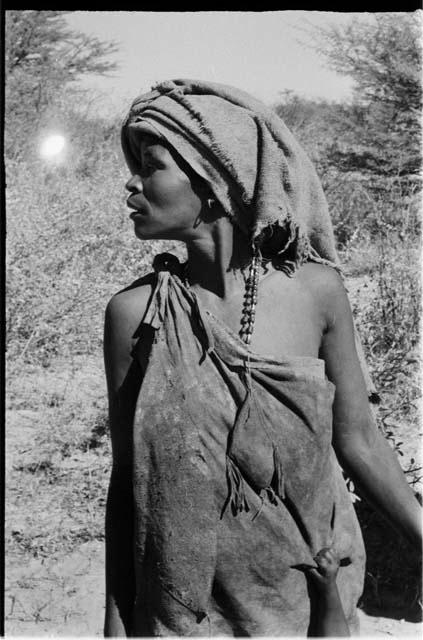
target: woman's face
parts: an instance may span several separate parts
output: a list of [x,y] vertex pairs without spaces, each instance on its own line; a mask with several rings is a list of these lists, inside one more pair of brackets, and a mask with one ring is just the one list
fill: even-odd
[[136,235],[141,239],[171,239],[188,241],[198,234],[197,229],[202,203],[200,196],[194,190],[190,179],[180,166],[181,162],[160,142],[152,138],[141,138],[136,143],[134,151],[139,163],[135,168],[135,172],[125,186],[131,194],[127,201],[128,208],[134,209],[130,216],[134,222]]

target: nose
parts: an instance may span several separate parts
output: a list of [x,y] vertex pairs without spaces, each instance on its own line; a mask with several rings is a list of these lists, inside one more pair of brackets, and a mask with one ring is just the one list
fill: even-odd
[[143,189],[142,179],[141,178],[138,174],[134,174],[128,181],[125,186],[125,187],[129,192],[134,194],[138,193],[142,193]]

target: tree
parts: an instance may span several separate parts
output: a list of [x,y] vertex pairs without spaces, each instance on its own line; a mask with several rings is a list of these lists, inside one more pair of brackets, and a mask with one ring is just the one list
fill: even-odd
[[349,114],[350,124],[349,135],[343,136],[342,142],[335,140],[330,151],[331,161],[344,171],[359,171],[381,176],[406,176],[419,173],[421,164],[420,142],[422,99],[421,72],[421,15],[417,12],[413,14],[392,13],[376,14],[365,21],[356,18],[342,26],[332,25],[314,30],[314,48],[324,55],[330,67],[339,73],[353,78],[355,82],[352,108]]
[[72,91],[76,83],[83,75],[90,74],[105,75],[116,69],[116,63],[110,60],[110,56],[117,51],[116,43],[106,43],[94,37],[75,32],[67,27],[65,17],[68,12],[59,11],[11,10],[6,12],[5,66],[6,74],[6,153],[12,149],[21,148],[29,134],[33,134],[44,115],[66,99],[66,92]]
[[276,113],[280,116],[302,145],[316,166],[323,170],[326,159],[326,152],[331,140],[338,135],[342,135],[345,125],[343,115],[346,109],[343,105],[321,99],[312,99],[301,96],[290,90],[285,90],[280,93],[280,99],[273,107]]

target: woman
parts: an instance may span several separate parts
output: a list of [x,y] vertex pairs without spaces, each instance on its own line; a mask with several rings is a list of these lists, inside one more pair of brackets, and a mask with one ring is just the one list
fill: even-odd
[[367,398],[370,381],[357,353],[351,312],[340,275],[325,197],[310,161],[280,119],[257,100],[228,86],[176,79],[136,99],[122,128],[122,145],[132,176],[127,184],[135,232],[140,239],[173,239],[185,242],[189,258],[184,266],[167,253],[155,258],[154,272],[113,297],[106,310],[105,359],[109,393],[113,462],[106,521],[106,635],[304,635],[315,633],[317,598],[310,575],[318,551],[331,546],[342,561],[337,585],[350,631],[357,629],[356,604],[362,590],[365,556],[360,532],[337,459],[361,490],[411,542],[420,545],[420,510],[391,450],[374,426]]

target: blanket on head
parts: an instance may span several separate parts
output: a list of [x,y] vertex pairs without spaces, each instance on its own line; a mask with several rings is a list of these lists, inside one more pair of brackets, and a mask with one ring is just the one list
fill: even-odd
[[187,80],[177,80],[161,83],[150,92],[137,98],[133,103],[122,130],[122,145],[129,167],[134,163],[131,148],[131,134],[142,131],[146,124],[156,129],[209,185],[227,213],[254,240],[270,224],[289,231],[285,244],[279,250],[282,256],[288,245],[294,244],[293,263],[297,265],[309,256],[323,262],[338,263],[327,204],[320,182],[310,160],[283,122],[272,110],[245,92],[220,84]]
[[[143,371],[143,381],[135,414],[133,440],[133,469],[136,594],[133,636],[179,635],[208,636],[303,636],[312,631],[316,602],[303,565],[316,566],[312,558],[322,547],[333,545],[345,563],[337,577],[343,607],[352,632],[356,629],[356,604],[362,590],[364,571],[364,552],[359,526],[340,470],[331,446],[333,385],[325,378],[323,361],[313,358],[291,358],[281,361],[255,354],[229,328],[201,306],[193,291],[186,288],[174,269],[172,274],[159,260],[155,286],[141,327],[148,325],[156,333],[151,345],[141,338],[133,352]],[[249,377],[244,376],[247,355],[249,359]]]
[[[139,165],[136,157],[137,139],[140,135],[153,133],[165,139],[208,184],[228,215],[249,237],[252,243],[274,238],[272,264],[291,275],[300,264],[307,260],[324,263],[340,269],[328,207],[319,179],[309,158],[283,122],[274,111],[247,93],[229,86],[209,82],[181,79],[160,83],[151,91],[135,99],[122,127],[122,147],[129,167],[135,174]],[[378,397],[368,371],[359,337],[356,332],[356,345],[370,399],[376,401]]]

